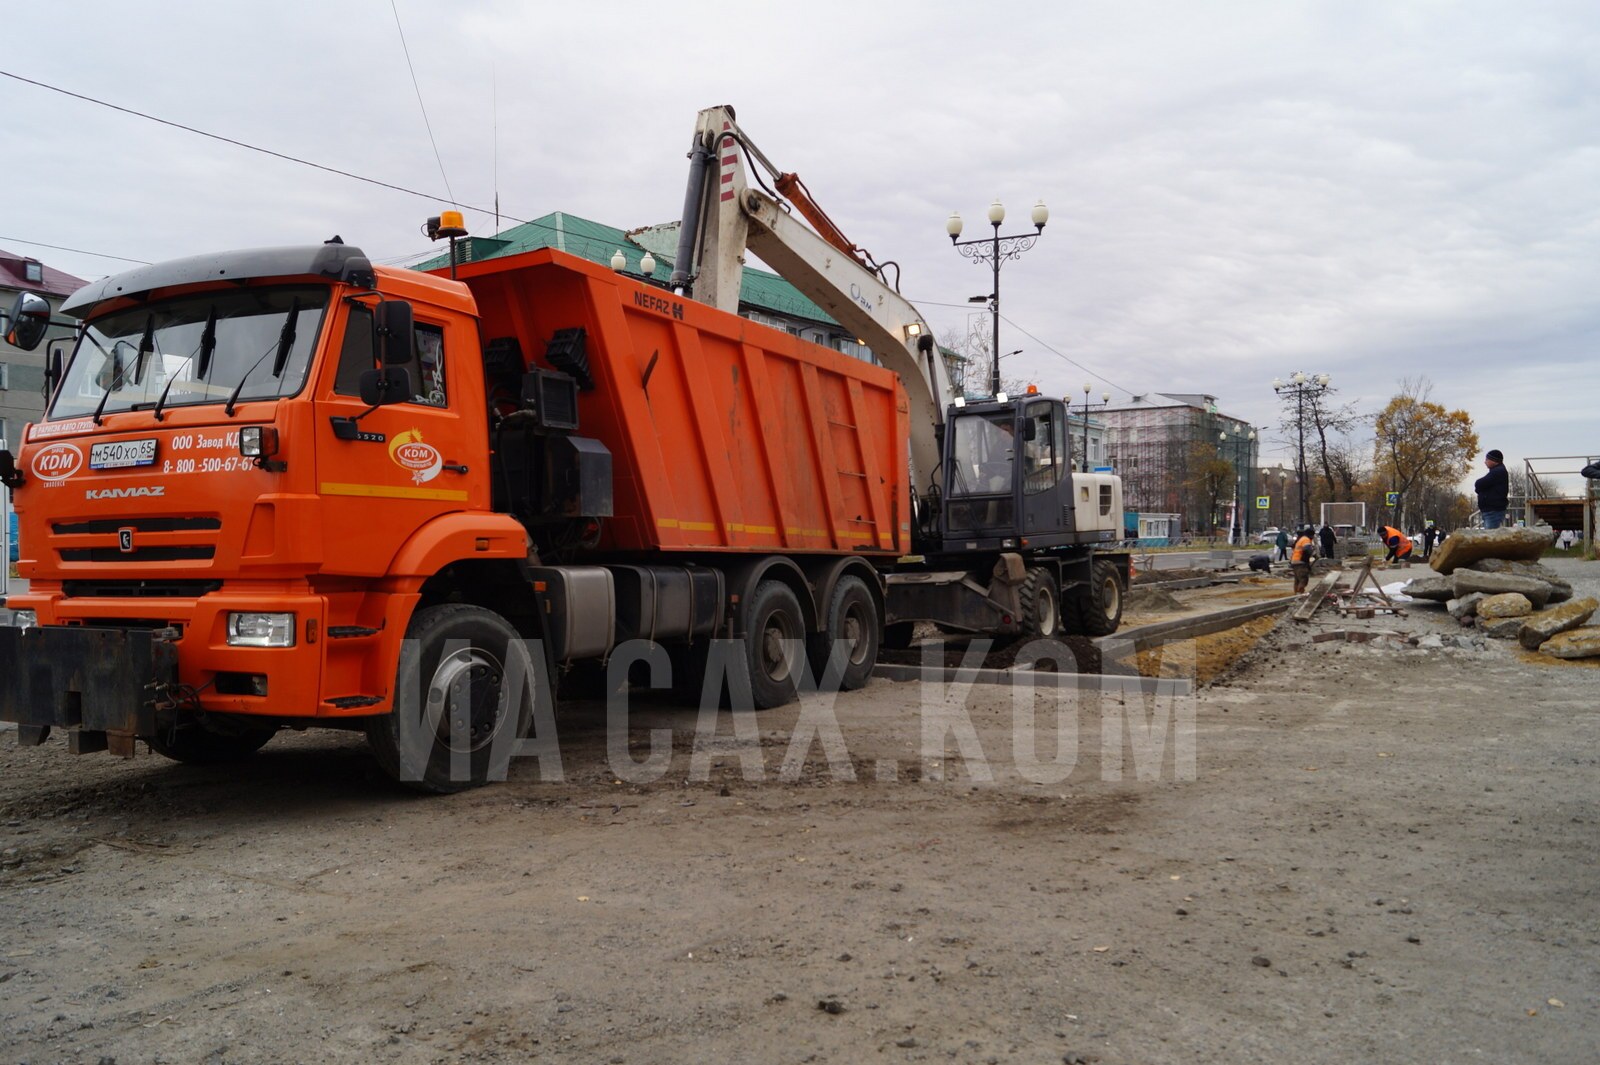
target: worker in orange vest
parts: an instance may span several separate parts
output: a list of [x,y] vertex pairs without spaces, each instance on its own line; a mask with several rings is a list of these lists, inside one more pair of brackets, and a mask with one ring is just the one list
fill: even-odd
[[1413,547],[1412,541],[1396,528],[1384,526],[1381,530],[1381,538],[1389,549],[1385,559],[1386,562],[1410,559]]
[[1290,556],[1290,566],[1294,581],[1294,594],[1304,593],[1308,585],[1312,559],[1315,553],[1315,541],[1312,536],[1311,526],[1305,526],[1297,530],[1296,537]]

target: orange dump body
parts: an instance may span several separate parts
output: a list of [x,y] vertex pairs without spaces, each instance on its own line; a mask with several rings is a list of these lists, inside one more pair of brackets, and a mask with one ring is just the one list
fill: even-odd
[[580,434],[600,440],[613,453],[614,515],[602,525],[601,551],[852,553],[898,556],[909,548],[908,406],[902,387],[890,371],[631,279],[556,250],[542,250],[457,267],[478,303],[483,341],[515,336],[528,363],[545,366],[545,345],[557,330],[582,326],[594,388],[579,394]]

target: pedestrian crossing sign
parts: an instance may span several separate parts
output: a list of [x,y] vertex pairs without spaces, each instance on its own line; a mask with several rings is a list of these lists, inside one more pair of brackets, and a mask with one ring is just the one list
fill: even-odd
[[1257,496],[1255,504],[1257,510],[1268,510],[1270,506],[1270,496]]

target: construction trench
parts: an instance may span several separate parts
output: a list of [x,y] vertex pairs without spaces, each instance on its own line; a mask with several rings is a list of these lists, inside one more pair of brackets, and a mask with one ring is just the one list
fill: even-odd
[[[60,740],[27,749],[0,735],[0,895],[10,919],[0,945],[0,1056],[15,1061],[699,1061],[713,1042],[727,1060],[1038,1062],[1593,1060],[1600,943],[1593,902],[1600,824],[1594,781],[1600,660],[1541,654],[1489,631],[1444,602],[1390,600],[1398,614],[1330,593],[1305,622],[1284,578],[1161,591],[1127,614],[1135,664],[1094,683],[1035,691],[1032,760],[1018,758],[1019,685],[892,682],[737,719],[724,711],[706,736],[698,712],[660,702],[634,706],[624,744],[609,743],[603,704],[581,704],[560,720],[560,765],[519,759],[506,783],[427,801],[394,792],[354,735],[283,735],[242,767],[211,768],[67,757]],[[1562,558],[1542,564],[1580,601],[1600,593],[1600,567]],[[1171,638],[1226,609],[1270,611],[1217,632]],[[942,697],[955,693],[967,724],[927,741]],[[1415,565],[1376,572],[1379,589],[1440,573]],[[815,727],[825,708],[839,729],[840,752]],[[1137,725],[1170,719],[1160,750]],[[655,751],[660,775],[626,768]],[[1206,677],[1205,640],[1224,664]]]

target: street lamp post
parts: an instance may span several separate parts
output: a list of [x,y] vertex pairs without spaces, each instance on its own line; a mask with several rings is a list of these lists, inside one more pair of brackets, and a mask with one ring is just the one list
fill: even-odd
[[[1251,492],[1252,485],[1250,476],[1251,452],[1256,436],[1255,429],[1250,429],[1242,437],[1236,434],[1235,457],[1232,462],[1235,472],[1235,526],[1240,532],[1240,543],[1249,543],[1249,507],[1254,501]],[[1228,444],[1229,437],[1227,431],[1220,431],[1219,436],[1219,451]],[[1242,463],[1244,472],[1239,472]],[[1231,527],[1230,538],[1233,532]]]
[[1297,370],[1286,384],[1282,379],[1274,379],[1272,387],[1277,394],[1293,396],[1296,402],[1297,458],[1297,475],[1300,497],[1300,523],[1310,525],[1305,454],[1305,405],[1308,398],[1315,398],[1326,392],[1330,388],[1331,376],[1325,373],[1309,375]]
[[[1082,387],[1085,397],[1083,408],[1083,444],[1080,462],[1081,468],[1080,472],[1088,472],[1090,468],[1089,463],[1089,414],[1091,409],[1090,398],[1092,387],[1091,383],[1085,382]],[[1096,406],[1103,408],[1109,406],[1111,395],[1109,391],[1103,391],[1101,395],[1102,403]]]
[[1000,268],[1003,261],[1017,259],[1033,246],[1048,221],[1048,210],[1041,198],[1031,210],[1031,220],[1036,229],[1035,233],[1002,237],[999,232],[1006,211],[997,197],[988,208],[987,217],[993,228],[993,236],[965,241],[958,240],[964,224],[958,213],[952,212],[947,221],[947,232],[953,244],[963,256],[975,262],[992,264],[993,287],[989,299],[993,321],[991,395],[1000,394],[999,344]]

